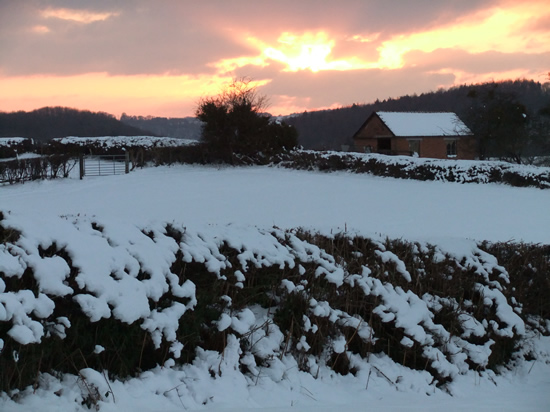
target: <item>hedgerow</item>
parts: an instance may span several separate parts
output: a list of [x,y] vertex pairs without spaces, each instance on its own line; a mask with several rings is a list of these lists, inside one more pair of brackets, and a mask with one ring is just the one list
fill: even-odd
[[[528,166],[520,166],[503,162],[481,161],[464,161],[429,159],[418,159],[410,157],[369,154],[279,149],[281,150],[245,151],[232,154],[230,163],[235,166],[266,165],[296,169],[327,172],[342,171],[403,179],[465,183],[499,183],[517,187],[534,187],[544,189],[550,188],[550,170],[544,167]],[[15,183],[30,180],[68,177],[70,172],[76,165],[78,157],[84,155],[111,155],[123,152],[128,153],[132,170],[138,167],[180,164],[219,164],[225,161],[223,156],[209,144],[202,142],[192,142],[180,139],[157,138],[142,136],[132,137],[77,138],[55,139],[45,145],[35,147],[35,151],[41,153],[42,158],[15,160],[0,162],[0,183]],[[3,149],[12,150],[8,145]]]
[[470,370],[501,369],[521,354],[519,350],[528,330],[549,334],[550,321],[549,247],[514,243],[468,243],[471,250],[464,255],[433,245],[394,239],[375,239],[342,233],[330,236],[301,230],[261,230],[251,227],[244,236],[197,233],[175,223],[144,228],[125,227],[116,234],[108,224],[79,215],[60,218],[62,229],[45,240],[20,221],[17,230],[11,228],[12,216],[0,215],[0,391],[8,392],[39,383],[40,373],[73,373],[90,368],[122,380],[172,360],[176,364],[192,363],[200,349],[223,352],[231,339],[239,340],[241,370],[252,377],[272,367],[283,356],[293,356],[301,369],[314,375],[323,364],[342,374],[357,373],[356,355],[364,359],[384,354],[400,365],[430,373],[435,385],[442,386]]
[[305,151],[300,150],[284,153],[272,159],[273,163],[283,167],[302,170],[335,171],[347,171],[355,173],[365,173],[377,176],[426,181],[434,181],[468,183],[499,183],[517,187],[534,187],[544,189],[550,188],[550,169],[545,167],[527,166],[520,166],[504,162],[482,161],[463,161],[428,159],[419,159],[401,156],[396,157],[373,154]]

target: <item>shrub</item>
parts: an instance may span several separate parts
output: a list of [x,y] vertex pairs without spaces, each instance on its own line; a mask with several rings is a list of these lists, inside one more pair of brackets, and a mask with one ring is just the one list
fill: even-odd
[[[175,224],[138,229],[127,228],[133,239],[125,244],[120,237],[112,247],[106,225],[86,217],[72,217],[79,233],[94,233],[89,238],[73,236],[74,242],[91,242],[103,252],[98,257],[112,260],[108,266],[94,260],[94,275],[90,278],[82,254],[88,249],[60,239],[47,243],[32,242],[32,227],[19,232],[9,228],[0,213],[0,254],[11,264],[0,269],[0,306],[8,309],[0,322],[0,390],[6,392],[38,383],[39,373],[74,373],[90,367],[122,379],[163,364],[169,359],[180,364],[192,362],[199,349],[223,352],[230,338],[240,340],[241,358],[251,355],[256,365],[268,367],[272,358],[293,355],[301,369],[311,372],[311,358],[341,373],[356,373],[350,357],[359,356],[368,360],[371,354],[382,354],[407,367],[430,372],[436,385],[444,385],[466,370],[499,369],[515,357],[526,326],[547,334],[550,317],[549,246],[506,243],[472,245],[472,254],[452,256],[437,246],[395,239],[378,240],[343,234],[328,236],[301,230],[253,230],[238,240],[195,233]],[[132,293],[132,305],[146,305],[146,310],[132,322],[117,305],[129,298],[126,293]],[[269,334],[281,335],[280,342],[270,343],[271,349],[256,350],[255,344]],[[97,282],[107,288],[119,288],[116,300],[103,299]],[[81,301],[106,305],[100,317]],[[160,260],[142,261],[139,251],[145,249]],[[32,337],[11,332],[23,326],[34,332]],[[121,286],[140,283],[134,292]],[[242,370],[252,371],[249,357]],[[120,259],[109,259],[111,253],[122,254]],[[44,267],[48,267],[48,281],[44,283]],[[144,302],[138,293],[147,293]]]

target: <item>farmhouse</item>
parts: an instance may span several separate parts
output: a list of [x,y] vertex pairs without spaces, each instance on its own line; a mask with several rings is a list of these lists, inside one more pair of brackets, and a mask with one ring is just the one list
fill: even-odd
[[396,155],[406,155],[444,159],[448,158],[467,159],[472,159],[476,157],[475,141],[471,132],[454,112],[373,112],[353,136],[356,151]]

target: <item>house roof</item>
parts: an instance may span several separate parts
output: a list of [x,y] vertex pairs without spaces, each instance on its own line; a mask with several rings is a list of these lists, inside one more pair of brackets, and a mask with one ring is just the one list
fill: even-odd
[[449,112],[382,112],[375,112],[396,137],[429,136],[464,136],[473,134],[468,128],[458,117],[455,113]]

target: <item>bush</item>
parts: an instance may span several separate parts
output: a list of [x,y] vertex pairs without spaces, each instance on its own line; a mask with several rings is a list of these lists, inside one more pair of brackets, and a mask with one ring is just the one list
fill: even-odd
[[204,123],[201,137],[209,152],[219,160],[233,164],[236,162],[235,155],[241,155],[252,156],[259,152],[271,155],[286,149],[293,149],[297,144],[297,133],[295,128],[278,121],[272,122],[269,116],[263,113],[267,103],[266,97],[259,95],[255,86],[247,79],[237,79],[217,96],[204,98],[200,101],[196,111],[196,117]]
[[[243,359],[253,357],[257,366],[268,367],[272,358],[293,355],[302,369],[310,372],[311,360],[328,365],[339,373],[355,373],[350,357],[384,353],[395,362],[414,369],[428,371],[441,386],[468,370],[498,369],[517,356],[519,340],[523,337],[525,325],[547,335],[550,315],[549,247],[507,243],[473,245],[472,254],[454,257],[434,245],[387,239],[383,241],[342,234],[327,236],[300,230],[253,230],[240,241],[197,234],[173,224],[136,231],[128,243],[118,239],[114,248],[109,239],[110,229],[88,217],[71,217],[81,236],[73,236],[76,242],[91,242],[104,253],[97,255],[113,262],[107,266],[93,260],[94,276],[89,278],[83,255],[87,248],[58,238],[52,244],[33,244],[31,227],[19,232],[8,227],[0,213],[0,251],[9,264],[0,273],[0,305],[9,309],[0,323],[0,392],[36,384],[40,372],[77,374],[85,367],[107,372],[113,377],[124,379],[172,360],[177,364],[192,363],[199,349],[223,352],[231,335],[240,341]],[[132,295],[132,307],[145,303],[148,309],[137,319],[129,323],[117,306],[127,300],[126,291]],[[104,288],[117,288],[122,295],[105,303],[108,313],[98,317],[82,301],[100,305]],[[258,352],[254,344],[269,334],[280,335],[280,346]],[[149,256],[164,256],[158,260],[141,261],[140,252],[146,246]],[[33,339],[17,334],[11,333],[13,328],[33,330]],[[133,292],[121,285],[141,283]],[[45,267],[49,268],[47,283],[43,283]],[[149,296],[140,302],[139,293]]]

